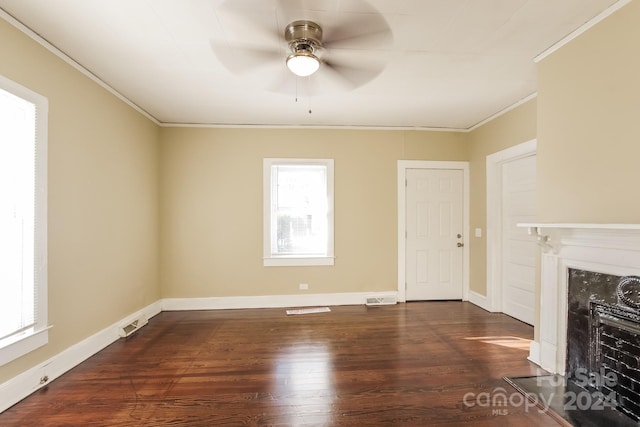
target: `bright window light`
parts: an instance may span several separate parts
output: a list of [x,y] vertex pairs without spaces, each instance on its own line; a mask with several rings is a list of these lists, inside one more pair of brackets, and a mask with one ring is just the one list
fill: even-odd
[[34,326],[34,244],[35,182],[35,105],[8,92],[0,89],[0,284],[0,339]]
[[333,160],[323,160],[265,159],[265,265],[333,265]]
[[0,366],[18,358],[48,342],[47,305],[47,125],[48,103],[47,99],[14,82],[0,76]]

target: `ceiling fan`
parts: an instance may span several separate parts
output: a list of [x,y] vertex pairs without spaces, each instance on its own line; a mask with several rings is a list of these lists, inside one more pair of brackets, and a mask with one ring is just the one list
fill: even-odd
[[292,73],[300,77],[306,77],[311,75],[319,69],[320,65],[320,60],[315,53],[322,48],[322,38],[323,34],[322,29],[318,24],[312,21],[304,20],[299,20],[291,23],[285,28],[285,40],[289,43],[289,47],[292,53],[286,58],[286,65]]
[[[341,91],[352,90],[369,82],[381,73],[386,64],[385,52],[390,49],[393,39],[392,32],[383,16],[364,0],[350,2],[350,11],[342,11],[336,8],[317,10],[305,6],[304,0],[275,0],[272,10],[265,8],[268,13],[250,13],[250,3],[254,6],[258,2],[229,0],[223,14],[233,14],[236,19],[230,21],[242,29],[238,40],[227,39],[223,42],[212,42],[213,51],[222,64],[235,74],[259,73],[255,80],[268,90],[279,93],[291,94],[298,91],[298,77],[303,78],[307,95],[325,94],[337,90]],[[280,22],[288,22],[284,27]]]

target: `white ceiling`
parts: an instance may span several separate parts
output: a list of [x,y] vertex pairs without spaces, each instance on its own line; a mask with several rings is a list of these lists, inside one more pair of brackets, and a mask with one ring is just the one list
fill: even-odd
[[[0,0],[0,6],[5,12],[56,47],[161,123],[175,124],[402,127],[468,129],[538,91],[533,58],[614,4],[617,0],[368,0],[104,0]],[[375,22],[392,30],[386,37],[373,37],[364,47],[357,38],[327,49],[325,59],[352,60],[380,72],[370,80],[355,87],[336,77],[327,66],[307,79],[297,78],[284,67],[288,48],[283,36],[285,24],[297,19],[313,19],[323,27],[325,34],[366,33]],[[245,47],[271,50],[276,54],[247,56]],[[345,25],[363,20],[369,24]]]

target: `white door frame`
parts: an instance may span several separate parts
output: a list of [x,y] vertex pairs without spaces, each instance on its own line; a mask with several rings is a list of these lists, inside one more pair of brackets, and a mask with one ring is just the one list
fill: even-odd
[[406,173],[407,169],[442,169],[459,170],[463,171],[463,241],[465,244],[463,248],[463,300],[468,300],[469,290],[469,186],[469,162],[455,161],[432,161],[410,160],[398,160],[397,167],[398,205],[397,203],[398,215],[398,302],[406,302],[406,233]]
[[487,199],[486,203],[487,211],[486,216],[487,274],[486,279],[487,305],[486,309],[492,312],[502,312],[502,184],[502,164],[536,154],[537,140],[533,139],[487,156],[486,161]]

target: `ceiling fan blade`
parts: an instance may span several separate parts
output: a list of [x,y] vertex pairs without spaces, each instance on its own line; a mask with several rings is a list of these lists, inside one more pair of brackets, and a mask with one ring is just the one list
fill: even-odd
[[275,44],[281,42],[283,38],[278,25],[276,11],[277,6],[274,0],[270,1],[263,0],[259,2],[252,0],[227,0],[220,5],[216,10],[222,25],[228,33],[227,37],[240,41],[248,37],[259,40],[265,44]]
[[298,88],[297,86],[299,82],[297,81],[297,77],[290,72],[286,67],[283,67],[281,72],[278,75],[269,85],[268,90],[272,92],[286,95],[295,96]]
[[322,68],[321,70],[332,78],[340,80],[345,88],[353,89],[362,86],[380,75],[384,68],[384,62],[380,61],[373,61],[358,63],[352,58],[345,60],[336,58],[323,60]]
[[211,46],[214,53],[220,62],[228,69],[232,72],[239,74],[256,71],[263,67],[270,66],[280,61],[284,62],[283,56],[279,49],[275,48],[258,47],[246,45],[238,44],[231,45],[224,43],[211,42]]
[[386,21],[381,15],[370,13],[346,13],[338,16],[336,21],[326,23],[323,27],[323,46],[328,49],[366,49],[385,50],[391,48],[393,41],[393,34]]

